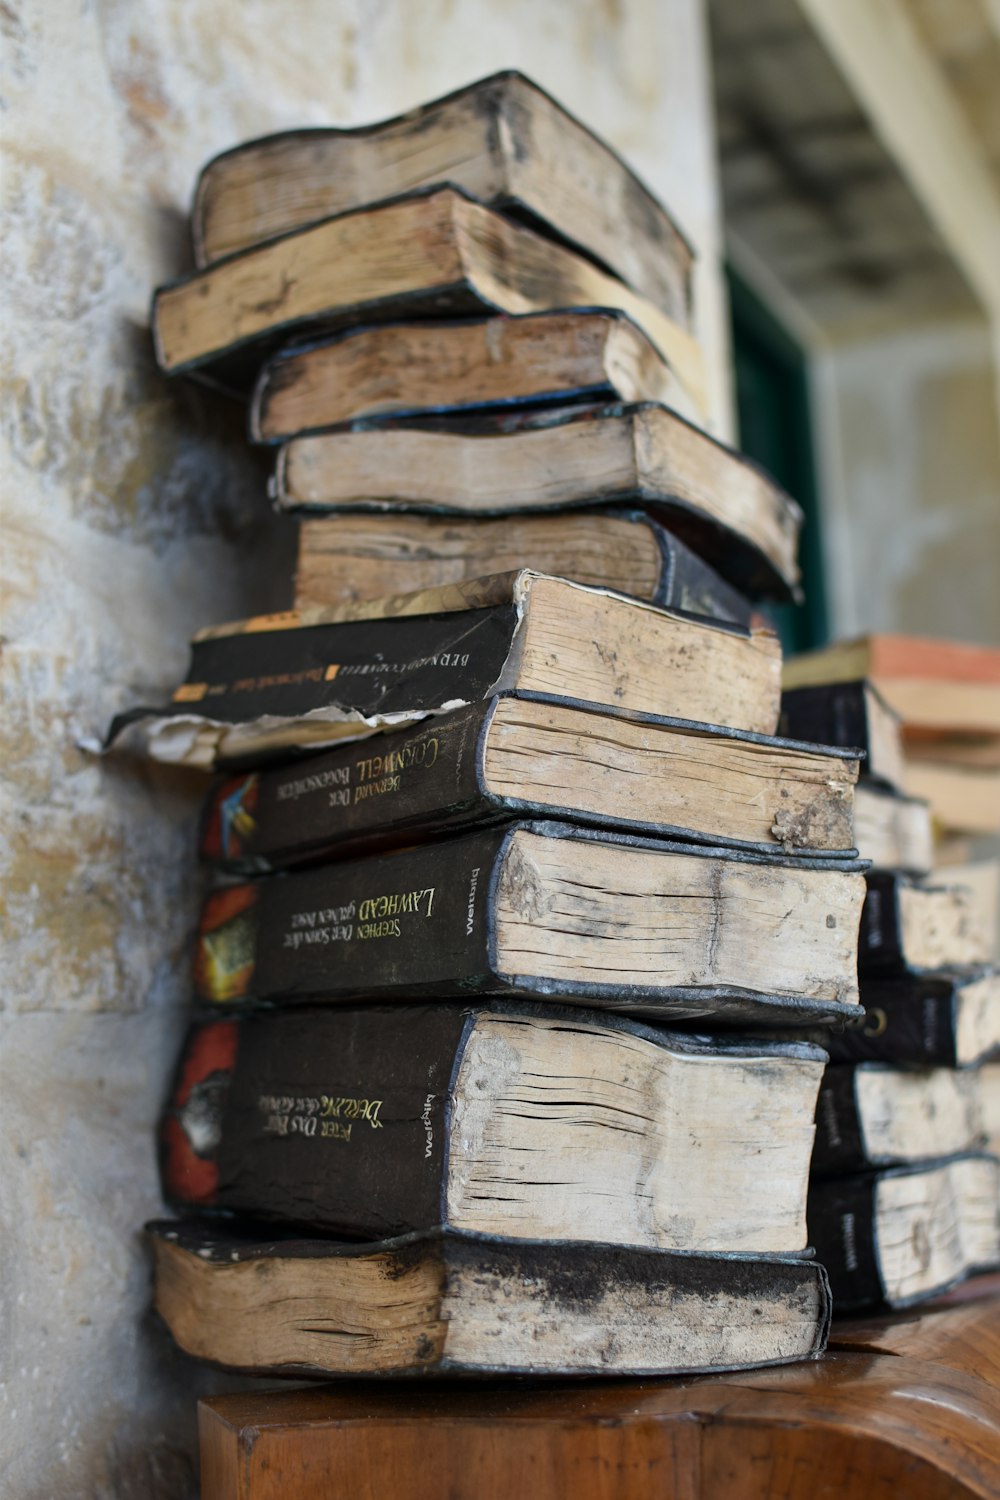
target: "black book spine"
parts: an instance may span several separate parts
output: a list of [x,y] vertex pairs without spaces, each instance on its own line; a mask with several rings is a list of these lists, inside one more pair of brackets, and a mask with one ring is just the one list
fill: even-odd
[[821,685],[789,690],[782,694],[779,733],[786,737],[846,748],[869,749],[868,721],[864,681]]
[[292,1011],[225,1020],[194,1027],[187,1039],[160,1131],[161,1171],[165,1196],[175,1204],[303,1225],[348,1236],[376,1239],[442,1224],[451,1080],[473,1020],[457,1005]]
[[836,1176],[859,1170],[868,1165],[855,1087],[855,1068],[848,1066],[830,1066],[825,1070],[817,1099],[816,1116],[816,1133],[810,1171],[815,1176]]
[[750,629],[753,611],[749,602],[739,591],[723,581],[713,569],[679,540],[658,525],[656,531],[662,558],[660,583],[654,603],[683,613],[736,625],[746,630]]
[[859,930],[858,955],[859,973],[896,973],[906,967],[902,946],[897,895],[897,879],[893,873],[869,871],[866,876],[867,890]]
[[481,764],[483,738],[493,707],[477,706],[434,718],[408,731],[381,735],[271,770],[255,771],[227,779],[212,791],[205,808],[200,843],[201,858],[230,869],[249,871],[283,867],[309,860],[378,847],[412,832],[440,831],[489,820],[496,812],[482,790]]
[[859,1024],[846,1027],[843,1032],[831,1034],[825,1045],[833,1064],[870,1060],[917,1067],[957,1067],[955,1028],[955,997],[952,988],[928,990],[911,984],[891,986],[870,983],[861,985],[861,1001],[865,1014]]
[[483,987],[489,976],[490,878],[505,833],[495,830],[370,858],[347,861],[219,889],[205,903],[197,935],[194,980],[198,998],[218,1002],[391,996],[401,992],[459,996]]
[[875,1212],[877,1176],[860,1176],[816,1182],[810,1185],[807,1207],[807,1219],[810,1242],[829,1276],[835,1314],[879,1305],[885,1299],[878,1261]]
[[448,704],[477,701],[487,696],[507,662],[519,619],[514,603],[475,609],[415,616],[399,616],[278,629],[262,627],[194,641],[188,680],[175,694],[169,712],[231,724],[247,723],[267,716],[290,718],[324,710],[349,718],[436,711]]

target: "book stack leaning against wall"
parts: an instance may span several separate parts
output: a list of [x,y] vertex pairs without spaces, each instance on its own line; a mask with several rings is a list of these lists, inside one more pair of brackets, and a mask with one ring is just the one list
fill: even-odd
[[[371,131],[308,132],[250,144],[208,165],[196,196],[197,274],[158,294],[153,320],[162,367],[249,394],[252,438],[278,444],[277,501],[304,514],[296,606],[285,615],[203,630],[171,705],[123,715],[112,736],[162,758],[227,772],[208,798],[200,853],[220,872],[199,924],[193,982],[199,1007],[162,1126],[164,1189],[186,1219],[154,1226],[158,1306],[182,1348],[231,1368],[285,1373],[676,1372],[784,1362],[821,1352],[830,1310],[826,1273],[807,1251],[806,1196],[814,1107],[826,1055],[795,1030],[852,1016],[864,880],[852,848],[856,754],[777,739],[781,651],[749,599],[795,591],[798,508],[771,481],[701,429],[700,360],[690,325],[690,251],[664,211],[613,153],[524,78],[506,73]],[[782,1041],[753,1041],[740,1026],[783,1028]]]
[[[781,724],[787,732],[866,750],[865,772],[857,788],[855,828],[859,853],[872,861],[858,949],[863,1017],[829,1039],[830,1062],[820,1090],[809,1208],[810,1234],[830,1272],[837,1309],[858,1309],[883,1303],[901,1308],[927,1299],[972,1272],[1000,1263],[1000,1167],[996,1126],[1000,1113],[1000,1072],[990,1060],[1000,1057],[1000,981],[988,916],[976,890],[935,871],[931,805],[903,792],[908,760],[899,716],[883,698],[884,675],[850,680],[849,671],[871,664],[871,655],[852,642],[788,662]],[[964,649],[942,641],[926,654],[907,652],[909,685],[944,657],[961,657]],[[913,717],[933,711],[924,691],[895,698]]]

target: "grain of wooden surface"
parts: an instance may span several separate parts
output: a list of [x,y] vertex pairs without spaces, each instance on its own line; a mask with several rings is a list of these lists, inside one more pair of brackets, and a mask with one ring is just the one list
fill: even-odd
[[994,1500],[1000,1488],[1000,1296],[994,1280],[987,1295],[941,1310],[835,1328],[829,1354],[819,1362],[694,1380],[547,1384],[333,1385],[215,1397],[200,1404],[203,1500],[314,1500],[348,1492],[354,1500],[565,1500],[841,1500],[942,1500],[960,1497]]

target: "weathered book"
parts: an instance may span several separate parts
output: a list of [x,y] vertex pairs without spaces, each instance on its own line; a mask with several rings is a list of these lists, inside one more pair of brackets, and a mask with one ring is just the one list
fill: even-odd
[[790,659],[785,666],[785,689],[869,679],[904,722],[904,733],[912,727],[985,735],[1000,735],[1000,649],[951,641],[897,635],[875,634],[851,641],[841,642]]
[[905,731],[905,753],[908,767],[927,761],[933,764],[984,770],[1000,770],[1000,734],[996,733],[926,728],[909,724]]
[[[914,758],[906,751],[906,777],[908,788],[929,802],[935,817],[946,828],[960,832],[989,835],[1000,833],[1000,768],[965,764],[939,763],[922,757]],[[1000,749],[1000,736],[996,742]]]
[[980,1111],[986,1142],[986,1149],[995,1156],[1000,1156],[1000,1061],[986,1063],[977,1070],[975,1076],[978,1090]]
[[270,352],[295,338],[310,339],[366,323],[499,312],[517,314],[580,307],[604,307],[625,313],[646,335],[676,375],[676,401],[698,419],[706,412],[701,353],[692,335],[653,304],[579,254],[513,222],[450,186],[393,199],[344,213],[230,257],[158,290],[154,298],[152,321],[157,360],[167,374],[187,373],[227,390],[247,391]]
[[781,732],[791,737],[825,744],[858,748],[865,752],[865,774],[873,780],[900,791],[906,786],[900,720],[871,681],[861,679],[789,688],[789,676],[797,670],[800,657],[785,662],[783,673],[784,688],[781,709]]
[[813,1176],[841,1176],[865,1170],[967,1152],[984,1145],[984,1129],[974,1069],[940,1067],[915,1070],[876,1062],[828,1066],[822,1080],[816,1114],[816,1138],[812,1163]]
[[987,1057],[1000,1054],[1000,974],[991,969],[876,978],[864,976],[861,983],[861,1001],[865,1014],[839,1031],[833,1031],[825,1043],[833,1062],[880,1061],[915,1067],[968,1067]]
[[933,833],[930,809],[926,801],[904,795],[866,779],[858,784],[855,794],[855,839],[860,857],[869,860],[876,869],[900,871],[909,875],[920,876],[929,874],[933,865]]
[[797,1024],[850,1015],[857,1000],[857,928],[865,878],[851,862],[795,860],[695,844],[678,844],[548,822],[524,823],[219,889],[205,901],[196,943],[195,990],[200,999],[215,1002],[367,998],[466,997],[476,993],[552,997],[635,1014]]
[[[360,423],[347,430],[294,439],[279,451],[273,490],[279,506],[307,511],[413,510],[477,516],[626,505],[646,508],[731,582],[748,593],[792,597],[798,589],[797,549],[802,516],[798,505],[763,470],[662,406],[647,403],[573,407],[498,415]],[[866,744],[855,736],[850,745]]]
[[515,816],[549,816],[762,850],[852,856],[852,788],[858,767],[849,752],[829,751],[753,735],[552,699],[519,695],[501,697],[435,717],[410,730],[384,734],[289,764],[228,778],[214,789],[206,805],[200,844],[202,857],[233,869],[264,870],[430,837]]
[[672,1375],[714,1372],[817,1358],[826,1346],[831,1310],[826,1271],[813,1260],[679,1254],[600,1245],[507,1242],[443,1231],[363,1245],[258,1232],[256,1239],[228,1224],[160,1221],[147,1225],[154,1254],[156,1307],[177,1343],[188,1354],[241,1373],[297,1376],[558,1375]]
[[619,595],[525,571],[304,615],[294,612],[208,629],[194,639],[190,671],[167,708],[139,708],[113,721],[107,743],[135,740],[155,758],[201,766],[248,763],[290,749],[315,748],[409,722],[515,689],[771,734],[777,721],[780,692],[780,646],[770,629],[743,630],[662,610]]
[[673,1034],[579,1010],[510,1005],[487,1008],[438,1004],[292,1011],[196,1025],[189,1033],[160,1133],[164,1195],[173,1205],[230,1212],[356,1238],[378,1238],[442,1227],[504,1239],[601,1241],[636,1247],[699,1251],[798,1252],[806,1246],[805,1204],[815,1104],[826,1053],[806,1043],[751,1043]]
[[655,302],[684,327],[692,326],[692,250],[662,205],[614,151],[530,79],[505,70],[395,118],[364,127],[299,129],[248,141],[212,159],[200,174],[191,217],[196,261],[199,267],[268,239],[381,198],[449,182],[596,260]]
[[837,1314],[883,1304],[901,1309],[940,1293],[975,1270],[992,1268],[1000,1262],[1000,1163],[988,1154],[975,1154],[925,1165],[886,1169],[880,1173],[817,1181],[810,1187],[808,1214],[810,1240],[829,1275]]
[[962,885],[924,884],[889,871],[872,871],[867,875],[868,893],[864,904],[859,941],[859,964],[866,973],[920,972],[986,964],[991,960],[988,938],[979,919],[974,894]]
[[354,514],[305,518],[300,523],[294,607],[305,612],[470,580],[524,568],[636,597],[661,607],[750,628],[755,616],[749,601],[653,519],[644,512],[583,510],[559,515],[513,516],[493,519],[395,514]]
[[504,317],[383,324],[352,330],[329,339],[279,352],[261,370],[250,402],[249,429],[251,441],[270,444],[362,420],[487,410],[494,407],[549,406],[619,400],[627,402],[655,401],[683,405],[684,398],[672,369],[636,323],[622,313],[583,308]]
[[968,891],[990,954],[990,963],[1000,965],[1000,849],[993,856],[985,855],[982,848],[977,855],[968,841],[953,836],[950,840],[938,839],[935,849],[935,866],[932,879],[934,883],[961,885]]

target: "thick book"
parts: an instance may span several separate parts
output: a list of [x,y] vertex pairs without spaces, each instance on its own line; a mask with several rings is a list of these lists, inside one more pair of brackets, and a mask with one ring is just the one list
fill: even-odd
[[196,939],[195,990],[200,999],[213,1002],[444,998],[494,994],[551,997],[637,1014],[799,1024],[853,1014],[857,999],[857,932],[865,877],[852,862],[782,858],[698,844],[679,844],[549,822],[517,823],[412,848],[222,887],[207,897]]
[[493,407],[548,406],[606,401],[678,403],[678,377],[637,324],[623,313],[586,308],[477,319],[436,319],[365,327],[278,353],[263,366],[254,388],[248,417],[251,441],[270,444],[364,420],[488,410]]
[[192,216],[195,261],[200,267],[260,242],[383,197],[449,182],[598,261],[660,306],[683,327],[692,326],[692,249],[664,208],[618,154],[536,84],[516,71],[502,71],[387,121],[354,128],[317,127],[283,132],[240,144],[208,161],[198,180]]
[[900,791],[905,789],[905,769],[899,716],[890,708],[871,681],[861,679],[790,688],[788,684],[789,673],[795,669],[800,658],[794,658],[784,664],[781,712],[781,732],[793,738],[863,750],[865,754],[865,774],[874,781]]
[[816,1136],[812,1164],[813,1177],[846,1175],[860,1171],[967,1152],[984,1145],[984,1130],[975,1070],[944,1067],[916,1069],[865,1061],[854,1065],[832,1065],[825,1070],[816,1111]]
[[933,827],[929,805],[920,798],[910,797],[863,778],[855,790],[855,840],[860,857],[869,861],[875,868],[888,871],[896,870],[911,876],[925,876],[931,872],[933,865]]
[[222,1211],[367,1240],[440,1227],[507,1239],[596,1241],[673,1250],[790,1253],[806,1248],[805,1204],[815,1104],[826,1053],[804,1042],[758,1043],[673,1034],[577,1009],[433,1004],[293,1011],[195,1025],[188,1036],[161,1130],[162,1187],[169,1202],[187,1209]]
[[[646,402],[446,418],[398,418],[354,423],[349,429],[296,438],[279,450],[272,490],[279,507],[306,511],[385,510],[396,516],[408,510],[480,517],[640,504],[741,590],[754,595],[796,596],[799,580],[797,550],[802,518],[800,508],[764,470],[663,406]],[[826,742],[866,746],[861,738],[839,741],[824,735]]]
[[341,214],[216,263],[156,291],[151,319],[157,360],[166,374],[190,374],[209,384],[238,393],[247,392],[270,352],[294,339],[306,340],[367,323],[488,313],[521,314],[579,307],[609,308],[626,314],[646,335],[677,377],[674,403],[699,420],[706,411],[702,355],[694,337],[652,303],[575,252],[513,222],[451,186],[392,199]]
[[980,919],[974,892],[958,884],[924,883],[891,871],[870,871],[859,939],[859,965],[865,973],[917,973],[987,964],[991,959],[989,938]]
[[825,1043],[834,1062],[875,1061],[915,1067],[970,1067],[991,1056],[1000,1056],[1000,972],[988,969],[861,979],[861,1003],[864,1014],[840,1030],[832,1031]]
[[858,766],[852,755],[744,733],[528,695],[509,695],[437,716],[409,730],[386,733],[303,760],[227,778],[210,793],[202,823],[201,857],[232,869],[265,870],[430,837],[515,816],[548,816],[763,850],[852,856],[852,789]]
[[[940,824],[948,830],[971,834],[994,835],[1000,833],[1000,768],[984,765],[956,764],[935,761],[924,757],[914,758],[906,748],[906,784],[914,793],[927,800]],[[1000,735],[995,743],[1000,750]]]
[[937,639],[874,633],[855,640],[840,642],[790,659],[785,665],[785,689],[869,679],[904,722],[904,734],[912,728],[997,737],[1000,733],[1000,648]]
[[810,1240],[828,1273],[837,1314],[883,1305],[901,1309],[932,1297],[976,1270],[990,1269],[1000,1263],[1000,1161],[986,1154],[973,1154],[942,1161],[814,1182],[809,1191],[808,1219]]
[[202,766],[249,763],[292,749],[315,748],[410,722],[516,689],[770,734],[777,722],[780,693],[780,646],[773,632],[763,627],[749,631],[664,610],[620,595],[525,571],[321,611],[269,616],[203,631],[194,640],[189,675],[164,708],[138,708],[118,717],[111,726],[107,743],[136,742],[154,758]]
[[147,1226],[155,1261],[155,1306],[181,1349],[195,1357],[243,1374],[334,1377],[409,1377],[475,1374],[550,1376],[610,1375],[661,1376],[715,1372],[818,1358],[825,1348],[832,1310],[826,1273],[815,1260],[675,1254],[616,1246],[493,1241],[483,1237],[439,1232],[362,1245],[260,1232],[255,1236],[227,1225],[157,1220]]
[[1000,1156],[1000,1060],[993,1062],[986,1062],[976,1071],[980,1110],[987,1150],[995,1156]]
[[302,519],[300,526],[293,607],[306,611],[446,585],[524,568],[639,598],[655,605],[750,628],[755,616],[750,602],[651,517],[642,512],[593,510],[557,515],[514,516],[502,518],[451,518],[406,514],[353,514]]

